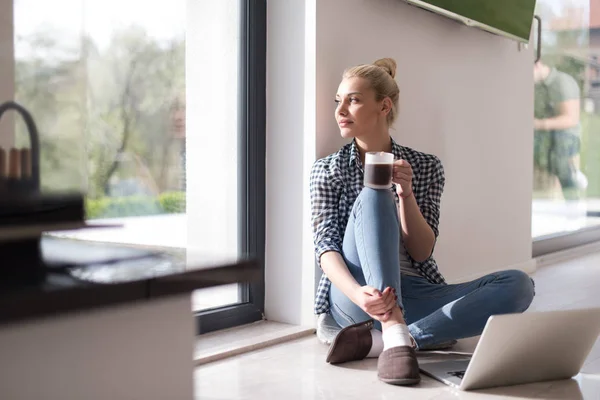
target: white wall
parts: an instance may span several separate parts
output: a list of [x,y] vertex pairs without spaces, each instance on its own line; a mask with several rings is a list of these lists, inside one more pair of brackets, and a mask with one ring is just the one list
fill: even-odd
[[316,0],[268,1],[267,52],[267,158],[266,283],[265,314],[268,319],[295,324],[309,325],[313,323],[312,304],[315,281],[315,270],[308,198],[308,169],[316,157],[315,138],[315,48]]
[[[13,22],[13,0],[0,0],[0,104],[14,99],[14,59]],[[0,147],[8,148],[12,146],[14,141],[14,112],[9,112],[0,119]]]
[[309,211],[308,173],[314,160],[335,151],[345,143],[340,137],[333,116],[333,99],[343,70],[350,65],[372,62],[381,57],[394,57],[398,63],[398,79],[401,89],[401,114],[392,136],[400,143],[438,155],[445,166],[447,182],[442,202],[441,233],[435,253],[443,273],[450,280],[455,281],[514,266],[525,268],[531,267],[532,130],[533,92],[531,51],[519,51],[516,43],[454,22],[411,6],[400,0],[292,0],[268,3],[267,148],[267,194],[266,315],[268,319],[293,323],[312,324],[312,302],[315,274]]
[[400,117],[392,136],[400,143],[439,156],[445,167],[447,181],[442,203],[439,241],[435,253],[443,275],[452,280],[473,276],[492,270],[528,262],[531,258],[532,140],[533,91],[531,51],[519,51],[515,42],[461,25],[443,17],[421,10],[398,0],[329,0],[317,2],[317,152],[319,157],[329,154],[344,144],[338,133],[333,116],[333,98],[343,70],[352,65],[371,62],[382,57],[394,57],[398,64],[397,79],[401,92]]

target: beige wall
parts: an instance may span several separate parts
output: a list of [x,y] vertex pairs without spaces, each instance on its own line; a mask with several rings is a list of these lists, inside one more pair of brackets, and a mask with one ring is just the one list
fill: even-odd
[[439,156],[445,167],[447,182],[442,202],[441,234],[435,254],[446,277],[452,280],[475,276],[488,271],[528,263],[531,259],[532,118],[533,110],[532,57],[530,51],[519,51],[517,43],[454,22],[396,0],[328,0],[317,2],[317,97],[316,108],[317,156],[321,157],[334,151],[343,145],[333,118],[333,99],[343,68],[354,64],[371,62],[380,57],[394,57],[398,63],[397,79],[401,89],[401,112],[393,137],[401,143]]
[[[14,73],[13,14],[13,0],[0,0],[0,103],[14,99]],[[0,147],[8,147],[12,146],[14,139],[14,114],[11,112],[3,116],[0,120]]]
[[310,207],[308,185],[308,174],[316,156],[315,109],[315,87],[316,3],[322,0],[287,0],[267,2],[267,85],[266,224],[265,314],[268,319],[294,324],[309,325],[314,323],[312,307],[317,269],[315,265],[310,222]]

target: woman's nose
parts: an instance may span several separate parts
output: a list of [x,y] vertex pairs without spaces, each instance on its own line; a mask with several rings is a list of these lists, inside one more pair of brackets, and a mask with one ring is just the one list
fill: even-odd
[[345,104],[343,103],[339,103],[337,109],[337,113],[340,115],[347,115],[347,108]]

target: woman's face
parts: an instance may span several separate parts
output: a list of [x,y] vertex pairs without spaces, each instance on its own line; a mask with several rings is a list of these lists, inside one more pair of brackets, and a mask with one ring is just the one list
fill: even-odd
[[345,138],[359,138],[374,132],[383,127],[387,128],[386,116],[389,111],[388,106],[392,102],[387,99],[377,102],[374,90],[371,88],[367,80],[363,78],[352,77],[352,78],[343,79],[339,86],[335,101],[337,105],[335,112],[335,117],[340,129],[341,136]]

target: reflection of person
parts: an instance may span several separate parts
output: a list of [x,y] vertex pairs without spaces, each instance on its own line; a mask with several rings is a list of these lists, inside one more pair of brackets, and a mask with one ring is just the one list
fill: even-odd
[[[443,166],[438,158],[397,144],[389,135],[389,129],[397,115],[399,89],[394,79],[396,64],[392,59],[382,59],[371,65],[361,65],[346,70],[336,96],[337,105],[335,115],[342,137],[353,140],[337,152],[316,161],[311,169],[310,184],[312,218],[316,255],[323,272],[315,302],[315,313],[320,314],[328,313],[343,328],[334,339],[326,359],[333,364],[368,357],[378,357],[378,377],[385,382],[395,384],[414,384],[420,381],[415,350],[447,347],[457,339],[479,335],[490,315],[525,311],[534,297],[533,281],[523,272],[514,270],[495,273],[467,283],[447,285],[431,255],[437,238],[441,196],[445,181]],[[363,187],[363,164],[366,151],[384,151],[393,153],[396,158],[392,190]]]
[[534,65],[535,101],[534,138],[534,161],[536,167],[557,177],[561,185],[565,197],[577,197],[577,190],[580,186],[578,178],[581,174],[578,170],[574,159],[580,151],[580,124],[579,120],[580,108],[580,89],[574,78],[567,74],[538,61]]
[[177,96],[170,107],[170,128],[172,137],[177,140],[181,141],[179,153],[181,175],[180,178],[180,189],[186,191],[186,112],[185,97],[183,96]]
[[170,108],[170,117],[171,123],[170,127],[172,136],[176,139],[185,139],[186,135],[186,110],[185,99],[183,95],[181,96],[177,96],[173,101]]

